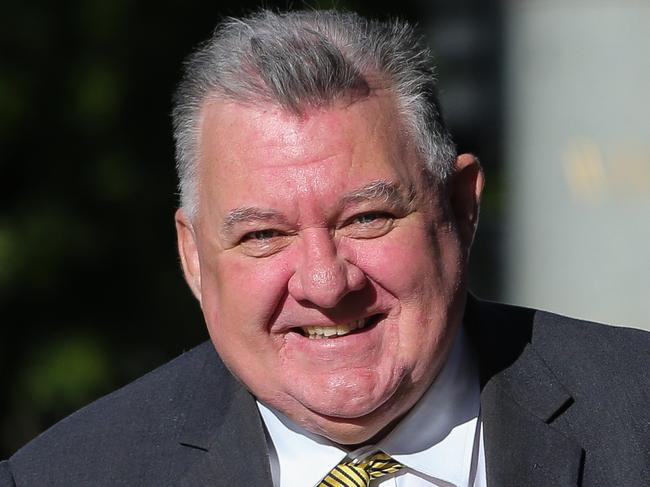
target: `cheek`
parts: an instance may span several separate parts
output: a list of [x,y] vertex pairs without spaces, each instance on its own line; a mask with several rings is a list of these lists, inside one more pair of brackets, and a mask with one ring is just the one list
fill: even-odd
[[215,261],[202,282],[207,279],[208,284],[202,286],[202,297],[204,310],[209,326],[229,331],[235,331],[245,339],[253,334],[268,331],[269,322],[284,296],[289,275],[287,263],[280,258],[254,259],[237,255],[222,255]]
[[431,286],[441,280],[441,257],[437,250],[437,244],[428,237],[423,229],[409,230],[397,229],[383,238],[371,240],[362,240],[355,242],[355,249],[356,265],[374,281],[391,294],[400,299],[407,299],[409,295],[421,295],[423,287]]
[[460,287],[463,268],[459,265],[459,252],[458,239],[451,233],[434,234],[421,227],[410,227],[408,231],[392,232],[383,239],[379,239],[357,243],[356,253],[358,266],[382,289],[399,302],[399,318],[396,323],[401,348],[408,354],[414,350],[427,349],[436,349],[449,320],[455,297]]

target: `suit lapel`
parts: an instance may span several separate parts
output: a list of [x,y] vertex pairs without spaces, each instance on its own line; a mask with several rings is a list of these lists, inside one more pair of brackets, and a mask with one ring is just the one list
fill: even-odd
[[251,485],[262,487],[272,487],[269,458],[263,426],[255,401],[249,392],[233,377],[213,351],[207,358],[190,401],[190,405],[179,442],[185,448],[192,449],[194,460],[183,476],[180,485],[190,487],[221,487],[237,485]]
[[534,310],[497,308],[485,303],[480,303],[470,297],[465,318],[470,336],[477,350],[481,375],[481,413],[483,425],[488,485],[503,486],[516,485],[537,486],[560,485],[564,486],[579,485],[584,454],[583,449],[562,430],[562,415],[572,407],[573,399],[540,357],[530,343],[534,321]]
[[495,376],[484,386],[481,396],[481,412],[483,424],[488,485],[504,486],[508,485],[547,486],[551,485],[574,486],[579,485],[583,456],[582,448],[555,426],[559,419],[572,403],[572,398],[542,369],[546,367],[529,347],[523,351],[521,358],[500,376]]

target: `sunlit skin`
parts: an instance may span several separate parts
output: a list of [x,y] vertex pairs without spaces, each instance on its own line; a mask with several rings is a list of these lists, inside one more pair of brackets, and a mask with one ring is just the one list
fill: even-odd
[[[198,212],[190,221],[180,209],[176,215],[180,254],[187,281],[200,302],[213,344],[228,367],[257,397],[312,432],[342,444],[359,444],[371,439],[411,408],[438,374],[462,318],[465,297],[464,272],[476,221],[483,176],[473,156],[459,156],[454,179],[445,186],[426,183],[417,151],[401,126],[392,96],[374,91],[368,98],[309,109],[299,116],[270,105],[254,106],[220,101],[206,102],[201,115]],[[299,327],[345,324],[364,318],[373,318],[365,329],[333,338],[309,339]]]

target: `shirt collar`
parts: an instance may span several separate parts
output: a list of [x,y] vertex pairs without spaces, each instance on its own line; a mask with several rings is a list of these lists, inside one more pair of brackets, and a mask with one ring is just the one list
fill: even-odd
[[346,451],[327,439],[313,434],[298,426],[282,414],[257,400],[258,407],[276,452],[279,466],[280,487],[295,487],[314,486],[336,465],[347,455]]
[[[466,483],[470,472],[475,435],[477,430],[480,399],[477,367],[469,351],[462,327],[455,340],[449,356],[437,378],[418,402],[391,432],[373,447],[364,447],[351,455],[382,450],[407,467],[428,476],[457,485]],[[315,485],[336,465],[348,455],[348,451],[326,439],[308,432],[294,423],[285,416],[258,401],[258,407],[277,454],[281,479],[279,486],[284,487]]]

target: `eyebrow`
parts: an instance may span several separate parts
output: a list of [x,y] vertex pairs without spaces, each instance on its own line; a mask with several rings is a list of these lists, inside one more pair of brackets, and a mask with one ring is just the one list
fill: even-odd
[[[383,180],[375,180],[342,196],[338,204],[340,208],[376,200],[381,200],[398,210],[408,211],[412,208],[416,195],[415,189],[411,187],[405,192],[399,184]],[[272,209],[253,207],[239,207],[228,212],[222,225],[222,233],[227,234],[232,233],[235,226],[242,224],[248,224],[261,221],[271,221],[286,222],[286,219],[282,213]]]
[[398,209],[409,210],[413,205],[416,195],[415,187],[410,187],[404,192],[402,186],[396,183],[383,180],[377,180],[371,182],[366,185],[343,196],[340,201],[342,207],[374,200],[382,200],[389,205]]
[[285,220],[284,216],[278,211],[270,209],[263,209],[256,207],[241,207],[232,210],[228,213],[222,225],[222,231],[226,234],[232,233],[233,228],[237,225],[243,223],[250,223],[258,221],[268,221],[272,220],[281,221]]

